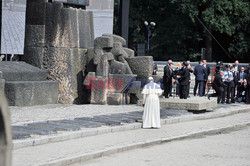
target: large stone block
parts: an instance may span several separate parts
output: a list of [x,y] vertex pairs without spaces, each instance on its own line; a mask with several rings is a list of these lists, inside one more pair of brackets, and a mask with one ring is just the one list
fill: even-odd
[[119,93],[108,93],[107,96],[107,104],[112,105],[120,105],[129,104],[130,102],[130,96],[129,94]]
[[146,79],[151,76],[152,76],[153,70],[153,57],[151,56],[139,56],[141,57],[126,58],[126,60],[131,69],[134,75],[135,74],[136,74],[138,79]]
[[[205,98],[201,98],[193,97],[194,98],[184,99],[173,99],[167,98],[169,99],[164,98],[160,98],[160,107],[163,109],[168,109],[185,110],[190,110],[194,111],[205,110],[214,107],[218,106],[217,105],[217,101],[215,100],[209,100]],[[142,105],[142,100],[139,100],[138,104],[139,106]]]
[[134,57],[134,50],[127,48],[123,47],[123,48],[126,53],[128,58],[130,58]]
[[87,51],[86,55],[84,59],[84,63],[82,71],[83,71],[84,76],[88,74],[90,72],[96,72],[96,65],[95,65],[93,60],[94,56],[94,48],[92,47],[93,48],[88,48]]
[[93,13],[90,11],[78,10],[78,19],[79,28],[78,26],[79,32],[79,47],[82,48],[86,48],[93,47],[94,45],[94,34]]
[[25,47],[33,47],[44,46],[45,40],[45,25],[26,25],[25,30],[26,31],[25,36]]
[[58,82],[54,81],[9,81],[11,82],[6,82],[5,91],[7,99],[8,99],[9,105],[16,106],[26,106],[37,105],[52,104],[56,104],[58,99]]
[[22,58],[24,61],[32,65],[37,67],[42,68],[43,62],[43,58],[45,49],[42,47],[25,47],[24,50],[24,54]]
[[27,0],[26,7],[26,25],[45,25],[46,8],[46,4],[47,0]]
[[11,166],[12,150],[12,138],[11,121],[10,116],[6,99],[4,95],[3,91],[0,90],[0,129],[0,165],[3,166]]
[[[121,43],[119,42],[114,42],[113,45],[113,49],[112,47],[111,53],[116,56],[120,55],[124,55],[123,51],[124,53],[124,51]],[[118,59],[116,58],[116,60],[120,60]]]
[[85,54],[87,50],[88,49],[80,49],[60,48],[50,47],[45,54],[43,64],[44,64],[43,68],[47,69],[49,73],[49,78],[51,79],[59,82],[59,102],[62,103],[78,103],[83,100],[83,75],[82,70],[84,63]]
[[105,36],[112,37],[114,42],[118,42],[122,44],[122,46],[126,46],[126,40],[120,36],[113,34],[103,34],[103,36]]
[[2,61],[4,62],[0,62],[0,71],[2,71],[3,75],[3,80],[4,78],[6,82],[9,81],[33,81],[46,80],[47,78],[47,71],[43,70],[40,69],[24,62],[14,62],[6,61],[8,62]]
[[94,79],[95,84],[90,86],[91,88],[91,96],[90,103],[93,104],[107,104],[107,98],[108,90],[105,86],[105,84],[107,80],[107,78],[99,77],[97,77],[95,81]]
[[79,33],[77,15],[77,9],[73,8],[64,8],[62,3],[48,3],[47,6],[46,11],[47,9],[46,18],[46,29],[45,31],[46,45],[50,47],[78,47],[79,45]]
[[96,50],[108,48],[111,49],[113,46],[113,38],[108,36],[101,36],[103,37],[98,37],[94,40],[94,44],[95,52],[96,54]]

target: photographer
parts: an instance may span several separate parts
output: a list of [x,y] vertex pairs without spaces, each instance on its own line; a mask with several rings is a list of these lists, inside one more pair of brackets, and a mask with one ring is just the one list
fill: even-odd
[[220,66],[218,64],[216,67],[216,71],[214,75],[215,77],[213,83],[212,82],[213,88],[216,92],[217,93],[210,94],[209,93],[208,98],[210,101],[210,97],[217,97],[217,101],[218,105],[220,103],[224,104],[225,102],[225,89],[226,85],[223,81],[222,76],[224,75],[224,71],[223,70],[219,71],[220,70]]

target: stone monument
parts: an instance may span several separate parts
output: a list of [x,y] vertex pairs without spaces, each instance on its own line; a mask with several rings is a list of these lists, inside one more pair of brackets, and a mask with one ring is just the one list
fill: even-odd
[[149,56],[147,57],[134,57],[134,51],[130,49],[123,47],[127,45],[125,39],[119,36],[110,34],[103,34],[103,36],[96,38],[94,42],[94,48],[89,48],[87,54],[88,60],[84,63],[86,67],[82,70],[85,76],[84,84],[89,91],[86,91],[86,96],[89,96],[89,102],[93,104],[129,104],[130,102],[131,95],[135,95],[140,93],[141,87],[141,80],[137,79],[142,79],[146,80],[152,74],[153,66],[153,58]]
[[59,82],[59,103],[69,104],[73,103],[80,104],[84,103],[101,104],[129,104],[131,96],[135,96],[140,93],[141,85],[146,84],[137,79],[147,79],[153,73],[153,58],[149,56],[145,57],[134,57],[134,51],[125,47],[126,45],[126,40],[119,36],[110,34],[104,34],[94,40],[93,19],[93,15],[91,11],[86,11],[85,8],[88,4],[87,0],[83,1],[57,0],[43,0],[39,1],[27,0],[26,19],[25,46],[23,60],[35,66],[48,71],[48,78]]
[[93,31],[93,16],[91,12],[85,10],[85,6],[88,5],[88,0],[80,1],[66,0],[58,0],[54,1],[48,0],[41,0],[37,1],[31,0],[27,0],[26,17],[25,46],[23,60],[42,69],[48,70],[50,79],[54,80],[59,82],[59,103],[82,103],[83,93],[83,76],[82,71],[84,58],[88,48],[93,46],[94,42]]

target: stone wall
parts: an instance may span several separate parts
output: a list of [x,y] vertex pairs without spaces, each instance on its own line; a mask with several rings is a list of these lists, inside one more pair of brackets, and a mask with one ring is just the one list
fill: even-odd
[[37,67],[48,70],[50,79],[55,80],[59,82],[59,103],[82,103],[84,99],[83,88],[82,81],[83,83],[83,75],[82,70],[85,66],[84,64],[87,58],[87,48],[93,47],[94,42],[93,23],[93,16],[92,12],[89,12],[82,9],[72,8],[67,8],[60,2],[48,2],[48,0],[41,0],[37,1],[31,0],[27,0],[26,19],[25,44],[23,60]]

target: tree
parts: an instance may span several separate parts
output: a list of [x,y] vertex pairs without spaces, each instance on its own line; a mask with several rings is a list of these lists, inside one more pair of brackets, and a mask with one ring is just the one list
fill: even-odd
[[[249,10],[249,3],[245,0],[185,0],[159,0],[155,1],[149,0],[136,0],[131,2],[130,15],[129,44],[130,48],[134,43],[146,43],[146,30],[143,24],[145,20],[156,22],[156,27],[150,42],[150,54],[153,55],[155,60],[165,60],[169,59],[178,60],[197,60],[195,56],[199,55],[201,48],[206,47],[210,54],[207,54],[207,59],[230,61],[237,59],[248,62],[250,61],[249,52],[249,23],[250,19]],[[213,34],[213,38],[209,33]]]

